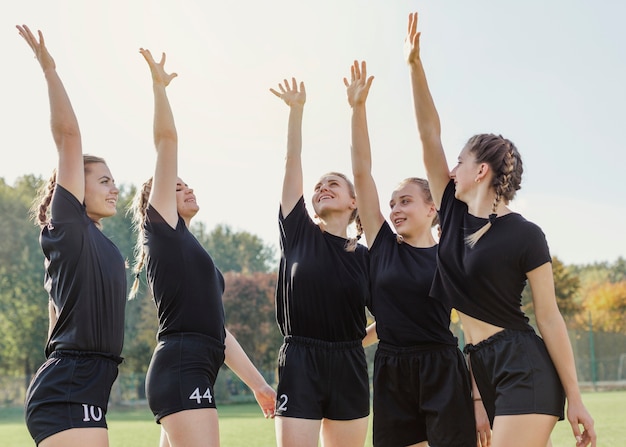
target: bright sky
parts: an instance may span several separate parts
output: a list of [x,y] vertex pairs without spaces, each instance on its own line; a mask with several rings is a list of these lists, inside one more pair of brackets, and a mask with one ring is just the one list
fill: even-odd
[[2,7],[0,37],[3,60],[0,87],[5,154],[0,167],[0,176],[10,183],[23,174],[48,176],[56,163],[56,153],[49,128],[49,110],[44,77],[27,44],[17,35],[16,23],[42,30],[78,116],[85,152],[105,157],[118,184],[139,184],[151,175],[155,159],[152,141],[152,93],[149,69],[137,49],[149,48],[156,57],[166,51],[166,69],[179,73],[168,89],[179,133],[179,175],[195,189],[201,209],[197,217],[211,229],[220,222],[257,235],[270,245],[278,246],[277,214],[283,171],[288,107],[268,91],[286,77],[305,81],[307,89],[303,136],[303,161],[307,204],[318,176],[333,169],[350,174],[350,112],[342,80],[354,59],[366,60],[374,81],[368,101],[368,117],[373,154],[373,170],[385,214],[392,189],[404,177],[425,175],[412,107],[408,70],[402,55],[408,12],[419,11],[423,60],[442,123],[443,141],[451,168],[465,141],[474,133],[499,132],[516,143],[524,160],[523,188],[510,206],[544,228],[552,253],[566,263],[612,262],[626,255],[626,202],[617,180],[625,177],[626,155],[623,132],[626,98],[626,3],[616,1],[568,0],[505,2],[498,0],[331,0],[205,1],[108,0],[100,2],[70,0],[14,2]]

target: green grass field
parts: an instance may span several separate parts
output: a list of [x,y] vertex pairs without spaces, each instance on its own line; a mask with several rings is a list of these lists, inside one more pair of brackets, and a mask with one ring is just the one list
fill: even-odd
[[[252,404],[220,406],[219,411],[220,418],[220,434],[223,447],[270,447],[275,445],[275,438],[273,421],[264,419],[258,407]],[[598,447],[616,447],[626,445],[626,390],[609,392],[585,393],[583,398],[596,423],[596,430],[598,434]],[[120,410],[110,410],[108,417],[111,447],[157,447],[161,428],[153,422],[151,413],[146,409]],[[4,447],[25,447],[34,445],[26,429],[21,408],[0,408],[0,444]],[[572,447],[574,443],[569,423],[561,420],[552,434],[553,447]],[[366,445],[371,445],[371,423]]]

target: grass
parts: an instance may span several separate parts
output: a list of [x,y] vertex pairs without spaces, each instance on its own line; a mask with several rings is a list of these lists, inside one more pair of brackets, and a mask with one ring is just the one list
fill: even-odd
[[[240,404],[219,406],[221,447],[270,447],[275,445],[274,425],[273,421],[264,419],[256,404]],[[610,392],[585,393],[582,398],[595,420],[599,446],[622,446],[626,437],[626,391],[614,391]],[[143,409],[114,409],[108,413],[110,443],[111,447],[157,447],[161,428],[155,423],[149,410]],[[0,408],[0,439],[3,447],[25,447],[34,445],[25,426],[22,408]],[[552,434],[553,447],[570,447],[575,444],[568,421],[560,421]],[[366,446],[371,445],[371,419]]]

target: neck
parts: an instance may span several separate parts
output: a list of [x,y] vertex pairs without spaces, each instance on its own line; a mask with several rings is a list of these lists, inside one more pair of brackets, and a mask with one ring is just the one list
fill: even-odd
[[331,216],[327,216],[327,218],[320,218],[321,222],[321,226],[324,231],[339,237],[347,238],[347,230],[348,224],[347,219],[341,218],[334,218]]
[[430,227],[427,231],[423,231],[415,235],[400,235],[403,237],[403,241],[413,247],[420,248],[429,248],[435,246],[436,242],[433,236]]

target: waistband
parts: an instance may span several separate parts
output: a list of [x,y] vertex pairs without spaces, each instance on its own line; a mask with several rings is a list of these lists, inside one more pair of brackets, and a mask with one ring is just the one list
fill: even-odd
[[298,345],[322,348],[329,350],[344,350],[358,348],[358,347],[362,348],[362,340],[332,342],[304,337],[288,335],[284,337],[284,343],[287,344],[291,343]]
[[123,362],[123,357],[118,356],[113,354],[100,352],[90,351],[67,350],[59,349],[52,352],[47,358],[100,358],[112,361],[119,365]]
[[203,334],[195,332],[178,332],[159,336],[157,340],[159,343],[168,342],[184,342],[185,340],[193,342],[197,342],[207,344],[221,349],[225,349],[225,343],[213,337]]
[[483,340],[476,344],[467,344],[463,349],[463,354],[470,354],[476,352],[485,347],[495,343],[501,340],[508,339],[512,338],[517,335],[534,335],[535,333],[533,329],[526,330],[504,329],[495,334]]
[[379,352],[396,356],[411,356],[415,354],[427,351],[434,351],[455,350],[459,348],[455,345],[451,345],[438,343],[433,343],[409,346],[407,347],[394,346],[383,342],[379,342],[377,349]]

